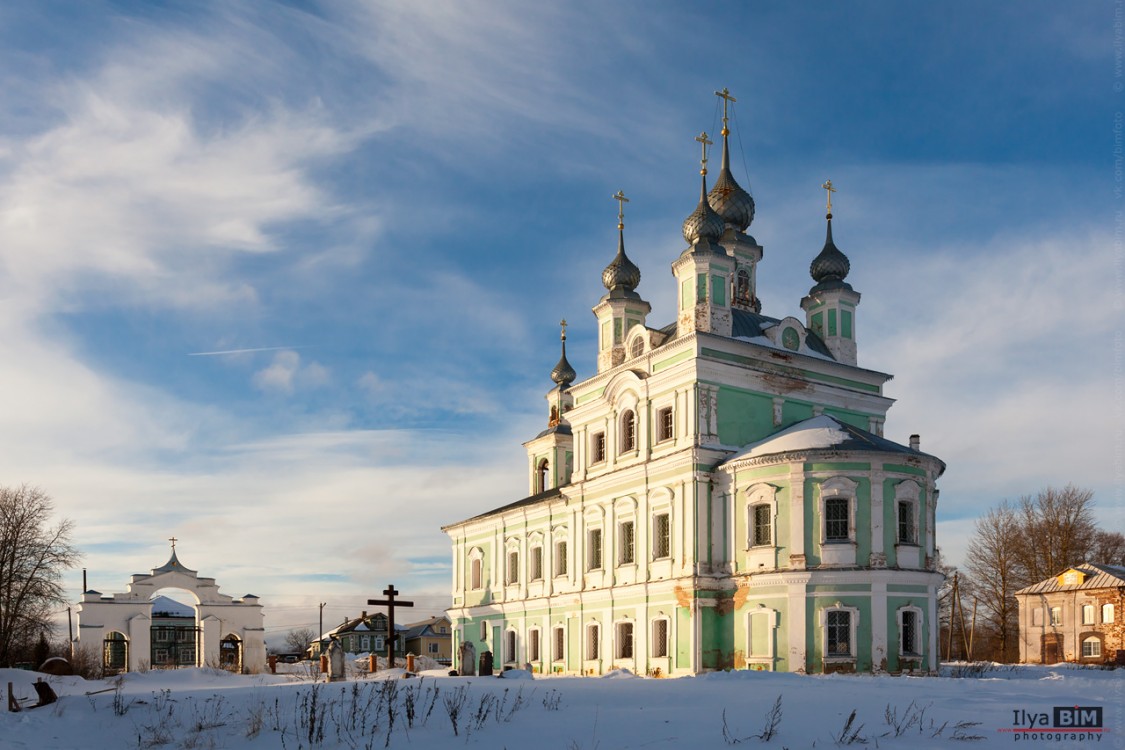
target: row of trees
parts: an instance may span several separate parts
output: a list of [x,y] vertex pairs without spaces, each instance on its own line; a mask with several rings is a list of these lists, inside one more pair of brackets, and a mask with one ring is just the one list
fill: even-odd
[[[974,655],[1000,661],[1018,660],[1018,607],[1014,594],[1017,590],[1055,575],[1069,567],[1087,561],[1125,566],[1125,534],[1099,530],[1093,515],[1094,499],[1092,491],[1069,485],[1061,489],[1048,487],[1034,496],[1025,496],[1014,502],[1004,501],[976,521],[974,534],[969,544],[965,564],[969,577],[958,576],[961,599],[967,611],[976,611]],[[947,628],[952,603],[947,582],[943,611]],[[949,568],[947,575],[957,571]]]

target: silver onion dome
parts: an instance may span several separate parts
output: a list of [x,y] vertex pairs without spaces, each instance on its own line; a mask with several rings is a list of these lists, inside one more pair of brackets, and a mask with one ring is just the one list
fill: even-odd
[[565,334],[562,340],[562,351],[560,359],[552,371],[550,376],[552,381],[556,383],[560,388],[565,389],[576,379],[577,373],[567,360],[565,346]]
[[641,274],[639,269],[625,254],[623,235],[623,228],[619,225],[619,243],[617,253],[608,266],[604,269],[602,277],[603,285],[611,292],[620,290],[629,295],[639,285]]
[[831,220],[833,215],[827,214],[827,231],[825,245],[819,254],[815,257],[810,266],[810,275],[819,284],[836,281],[841,282],[845,279],[850,270],[850,263],[847,257],[835,245],[833,241]]
[[755,203],[753,197],[736,182],[729,168],[726,146],[726,139],[724,138],[723,164],[714,186],[708,196],[709,205],[717,214],[721,216],[726,224],[731,226],[743,233],[752,222],[755,214]]
[[721,236],[725,228],[725,223],[722,217],[714,211],[708,202],[706,195],[706,184],[704,176],[702,192],[699,205],[684,221],[682,227],[682,236],[689,245],[694,245],[702,239],[716,242]]

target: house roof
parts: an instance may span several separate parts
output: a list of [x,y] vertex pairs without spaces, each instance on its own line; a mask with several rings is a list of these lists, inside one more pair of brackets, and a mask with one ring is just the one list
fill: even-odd
[[179,618],[195,618],[195,608],[191,606],[165,596],[159,595],[152,599],[152,616],[157,616]]
[[[363,616],[345,621],[344,623],[331,630],[327,631],[321,635],[320,639],[324,640],[334,636],[338,636],[353,633],[359,633],[381,631],[385,632],[387,616],[380,612],[367,616]],[[396,633],[402,633],[407,627],[396,623],[395,628]],[[383,623],[381,627],[375,627],[374,622],[380,619]]]
[[[1015,592],[1018,595],[1043,594],[1066,591],[1070,591],[1125,587],[1125,567],[1112,565],[1089,563],[1082,563],[1062,571],[1056,575]],[[1060,583],[1061,576],[1072,569],[1086,574],[1081,584],[1073,585],[1064,585]]]
[[440,638],[447,637],[451,637],[451,633],[438,633],[433,630],[434,626],[440,623],[450,624],[449,618],[443,615],[438,615],[423,621],[407,625],[403,637],[407,640],[420,637],[424,635]]

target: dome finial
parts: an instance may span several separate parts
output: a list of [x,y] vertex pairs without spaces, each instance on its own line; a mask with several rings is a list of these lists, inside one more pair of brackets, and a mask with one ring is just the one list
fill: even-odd
[[716,91],[715,95],[723,99],[723,128],[721,132],[723,145],[720,171],[709,196],[709,202],[713,210],[722,217],[726,225],[732,226],[739,231],[745,231],[752,221],[755,213],[754,200],[735,180],[730,170],[729,141],[729,105],[738,101],[730,94],[729,89],[725,88],[721,91]]
[[832,193],[837,191],[831,180],[827,180],[821,187],[826,190],[827,195],[826,232],[826,240],[823,248],[810,265],[810,274],[817,283],[813,290],[831,286],[838,287],[851,287],[844,281],[850,270],[850,262],[844,253],[835,246],[832,233],[832,209],[831,205]]
[[827,219],[831,221],[832,215],[832,193],[837,191],[833,186],[832,182],[829,178],[821,187],[827,191]]
[[569,363],[566,356],[566,347],[565,349],[567,323],[565,318],[560,321],[561,331],[561,355],[560,359],[552,371],[550,377],[560,388],[565,390],[576,378],[577,373]]
[[[720,134],[726,139],[729,134],[728,119],[728,103],[734,103],[737,101],[730,93],[728,88],[724,87],[723,91],[715,91],[715,95],[723,99],[723,128]],[[724,162],[726,157],[725,139],[724,141]]]
[[619,241],[618,250],[615,257],[603,272],[603,284],[609,291],[611,296],[621,296],[638,298],[634,290],[639,283],[641,275],[639,269],[625,254],[623,234],[623,225],[624,203],[629,202],[621,189],[611,197],[619,202],[618,219]]
[[[706,182],[708,156],[707,152],[708,146],[713,144],[705,131],[694,139],[702,145],[701,170],[701,192],[699,204],[693,213],[686,218],[682,226],[682,235],[690,246],[694,246],[702,240],[714,242],[720,238],[725,228],[725,224],[723,218],[713,210],[708,201]],[[708,249],[705,242],[704,250]]]
[[622,231],[624,226],[623,222],[624,208],[624,203],[630,202],[629,200],[620,189],[619,191],[611,197],[619,202],[618,223],[618,227],[619,231]]

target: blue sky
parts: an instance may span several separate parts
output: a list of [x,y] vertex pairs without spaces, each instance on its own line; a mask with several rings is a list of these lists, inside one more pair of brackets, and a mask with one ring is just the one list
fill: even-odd
[[216,578],[226,593],[262,595],[271,629],[314,622],[319,600],[330,623],[356,611],[391,580],[419,603],[419,619],[447,604],[448,546],[438,526],[521,497],[527,491],[522,442],[541,430],[560,317],[570,320],[570,359],[583,377],[594,372],[594,316],[602,269],[615,253],[616,190],[629,195],[625,242],[658,325],[673,318],[670,264],[682,248],[679,227],[698,199],[696,134],[718,131],[715,89],[735,94],[733,171],[758,202],[752,233],[766,249],[758,287],[767,315],[796,315],[823,238],[823,180],[835,182],[836,243],[852,258],[851,282],[863,295],[858,321],[860,365],[895,374],[887,436],[902,441],[913,431],[950,466],[942,484],[938,542],[956,563],[974,518],[997,501],[1072,482],[1095,490],[1101,522],[1123,529],[1122,203],[1114,170],[1114,117],[1121,110],[1112,3],[911,4],[343,2],[13,3],[0,8],[0,372],[0,482],[39,484],[74,522],[94,589],[122,590],[129,575],[164,563],[173,533],[184,563]]

